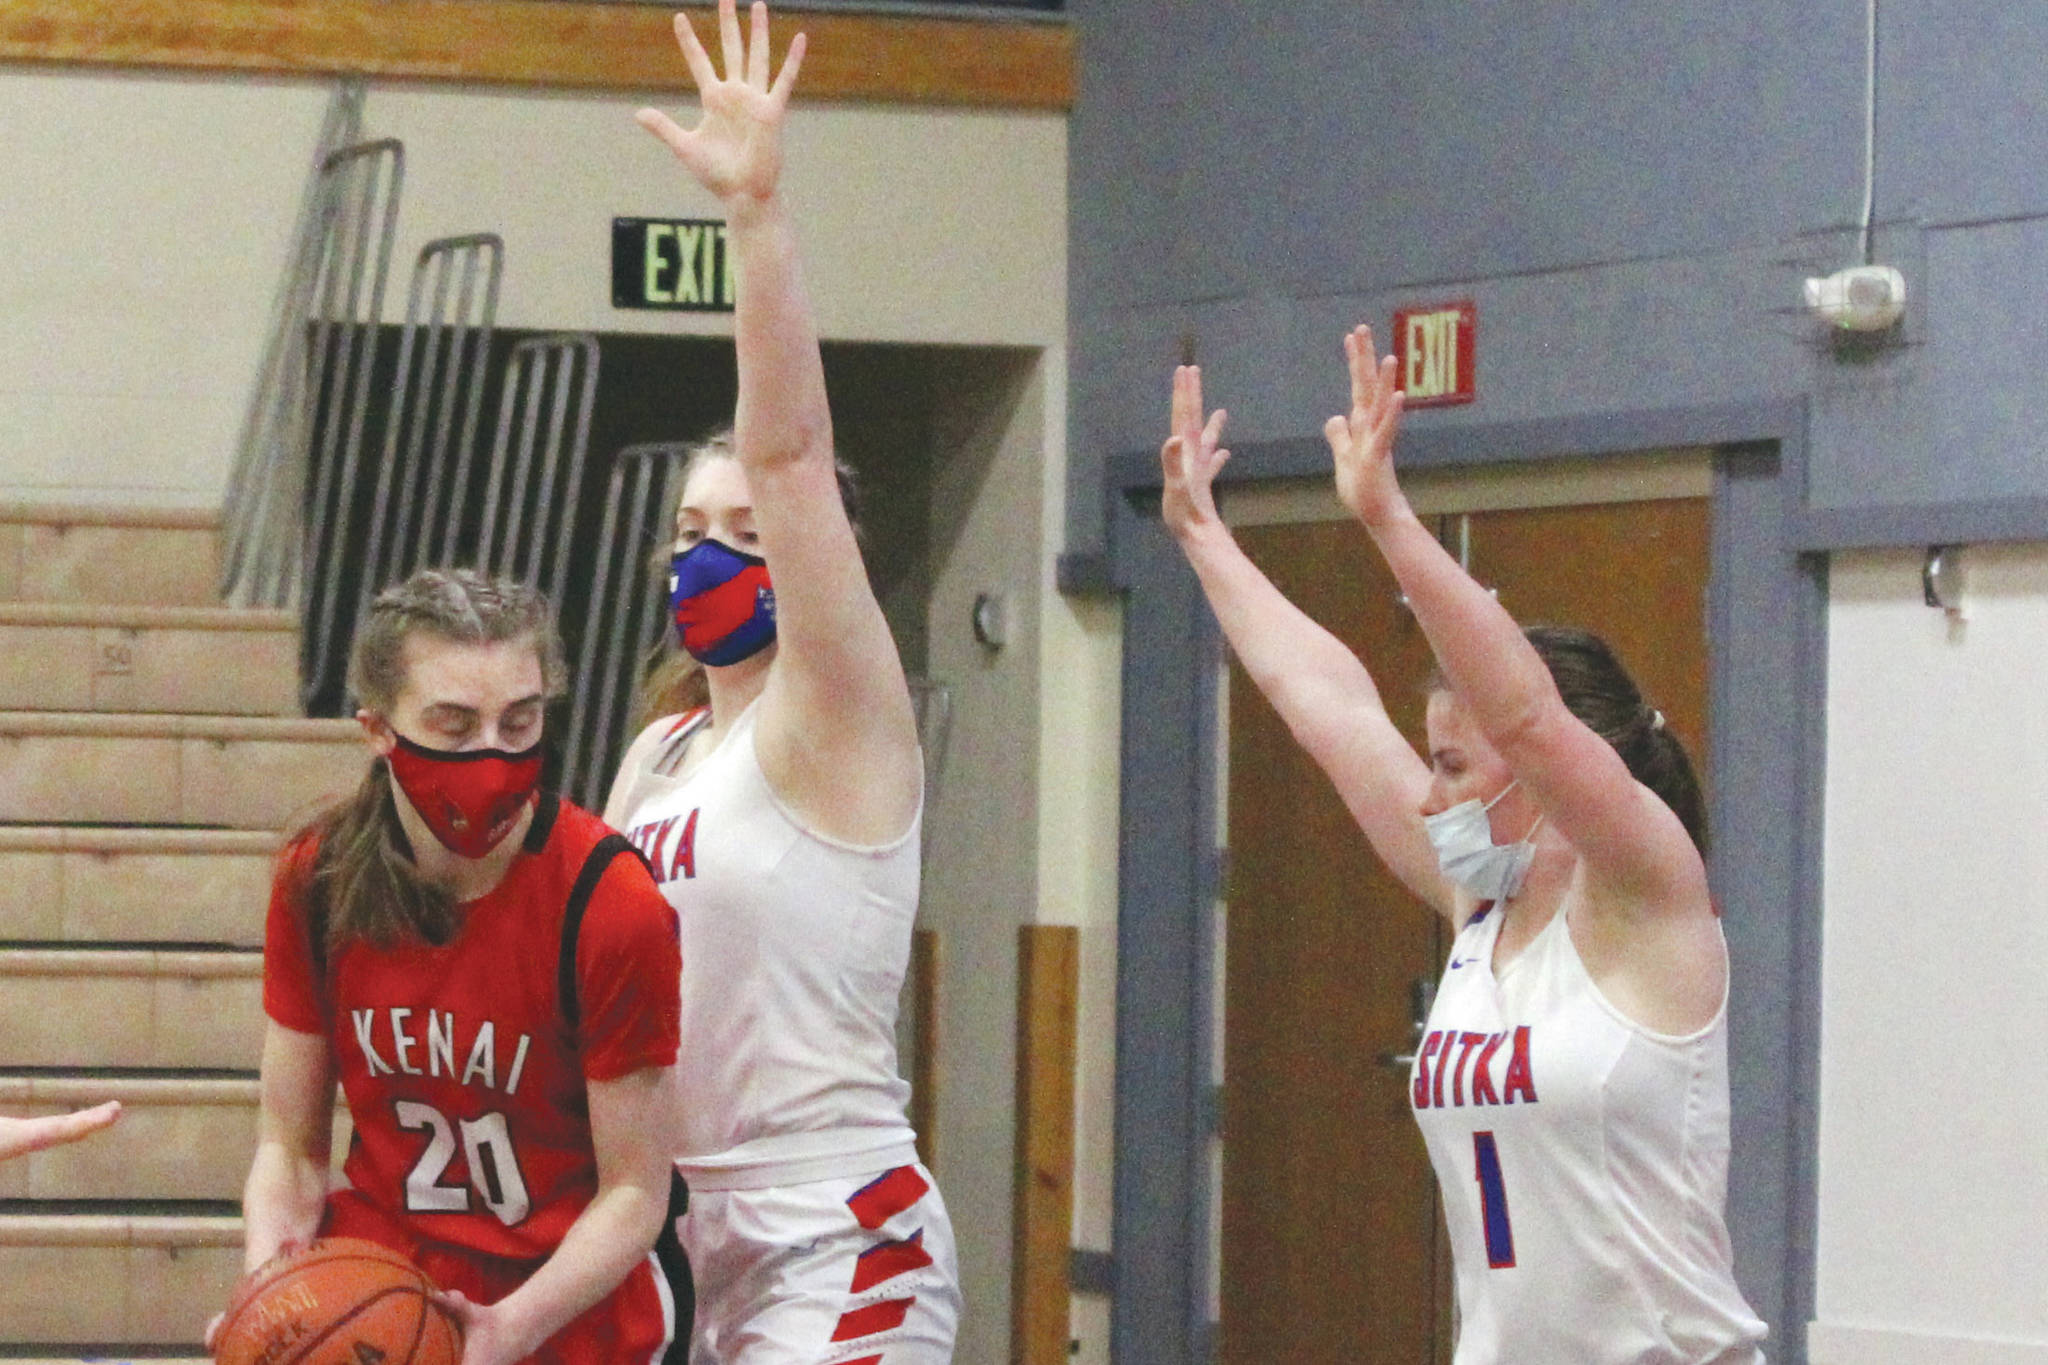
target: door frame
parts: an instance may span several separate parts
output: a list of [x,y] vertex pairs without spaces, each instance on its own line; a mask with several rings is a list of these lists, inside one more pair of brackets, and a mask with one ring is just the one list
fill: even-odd
[[[1802,533],[1807,404],[1803,398],[1595,414],[1527,422],[1409,425],[1399,444],[1403,468],[1475,469],[1496,464],[1618,455],[1680,446],[1714,449],[1708,632],[1712,849],[1709,876],[1724,914],[1732,964],[1730,1051],[1733,1152],[1727,1210],[1739,1281],[1771,1328],[1773,1359],[1802,1365],[1814,1298],[1827,563]],[[1105,551],[1060,559],[1059,586],[1068,593],[1120,593],[1124,602],[1115,1090],[1111,1350],[1116,1365],[1206,1365],[1214,1353],[1211,1141],[1219,1108],[1209,1080],[1215,1039],[1213,913],[1224,865],[1216,843],[1219,631],[1192,573],[1159,520],[1160,471],[1153,451],[1104,462]],[[1229,487],[1327,476],[1329,453],[1318,437],[1241,445],[1218,481]]]

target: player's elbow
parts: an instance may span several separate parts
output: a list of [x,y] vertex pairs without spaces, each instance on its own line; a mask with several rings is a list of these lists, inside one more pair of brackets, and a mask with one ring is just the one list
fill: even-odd
[[1560,699],[1553,694],[1520,700],[1483,721],[1483,731],[1511,770],[1519,772],[1527,765],[1540,765],[1548,754],[1558,749],[1572,718]]
[[669,1185],[673,1171],[664,1156],[655,1164],[630,1176],[616,1177],[608,1182],[601,1180],[597,1200],[610,1204],[612,1225],[620,1242],[641,1254],[652,1248],[661,1234],[669,1206]]

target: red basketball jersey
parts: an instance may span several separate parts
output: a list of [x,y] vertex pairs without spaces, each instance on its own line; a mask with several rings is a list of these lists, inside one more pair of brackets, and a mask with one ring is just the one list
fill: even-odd
[[[589,893],[573,943],[565,944],[564,925],[579,875],[609,829],[594,816],[559,798],[542,796],[522,851],[497,889],[463,907],[458,934],[445,946],[343,944],[324,965],[310,938],[304,891],[313,863],[313,840],[302,840],[286,851],[273,891],[267,922],[264,999],[267,1015],[285,1027],[327,1037],[355,1127],[344,1171],[354,1188],[426,1240],[503,1257],[530,1259],[550,1254],[594,1194],[598,1182],[584,1085],[675,1062],[678,1049],[680,951],[676,918],[637,856],[613,856]],[[573,950],[573,999],[565,1000],[564,948]]]

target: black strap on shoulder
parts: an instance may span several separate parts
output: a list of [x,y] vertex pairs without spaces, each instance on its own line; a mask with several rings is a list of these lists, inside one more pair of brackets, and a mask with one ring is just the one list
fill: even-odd
[[564,910],[561,944],[558,959],[558,993],[564,1021],[572,1033],[580,1028],[580,1008],[578,1000],[576,962],[580,928],[589,903],[600,880],[615,858],[622,854],[641,857],[640,853],[623,835],[612,833],[601,839],[587,856],[572,887]]
[[536,855],[545,848],[558,816],[562,802],[559,795],[551,792],[541,792],[537,798],[534,815],[523,843],[523,851]]

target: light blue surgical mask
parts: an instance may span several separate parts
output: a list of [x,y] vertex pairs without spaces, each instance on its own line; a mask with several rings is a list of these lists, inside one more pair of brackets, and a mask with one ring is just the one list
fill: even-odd
[[1425,828],[1443,874],[1479,900],[1507,900],[1519,892],[1535,854],[1533,836],[1542,822],[1541,815],[1521,841],[1507,844],[1494,843],[1487,813],[1518,784],[1514,780],[1490,801],[1466,800],[1424,820]]

